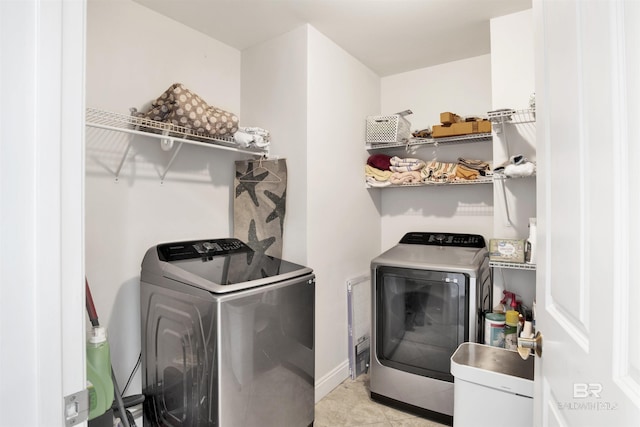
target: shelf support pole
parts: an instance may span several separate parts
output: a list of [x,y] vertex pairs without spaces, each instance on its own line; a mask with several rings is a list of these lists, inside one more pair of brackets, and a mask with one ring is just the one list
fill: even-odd
[[511,227],[515,226],[514,225],[510,217],[510,215],[508,205],[508,201],[506,191],[506,184],[505,186],[506,179],[501,179],[497,180],[494,180],[494,182],[498,182],[501,187],[503,198],[505,215],[506,215],[507,226]]

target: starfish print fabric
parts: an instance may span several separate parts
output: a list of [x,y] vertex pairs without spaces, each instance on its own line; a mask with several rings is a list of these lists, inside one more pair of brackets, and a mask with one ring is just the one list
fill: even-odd
[[235,162],[236,167],[234,185],[234,236],[244,242],[259,254],[265,254],[280,259],[282,255],[282,242],[284,222],[286,210],[287,168],[286,159],[276,160],[244,160]]

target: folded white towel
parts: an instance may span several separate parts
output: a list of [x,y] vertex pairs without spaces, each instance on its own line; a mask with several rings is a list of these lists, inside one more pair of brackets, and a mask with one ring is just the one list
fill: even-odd
[[393,172],[407,172],[416,171],[420,170],[425,167],[425,163],[423,160],[412,158],[402,158],[395,156],[390,159],[390,165],[389,169]]
[[391,185],[391,181],[379,181],[372,177],[367,177],[366,180],[367,184],[372,187],[385,187]]
[[393,156],[390,160],[390,164],[394,166],[410,166],[418,164],[425,164],[422,160],[414,158],[401,158],[397,156]]
[[535,164],[530,162],[526,162],[521,164],[515,165],[517,164],[510,164],[506,166],[503,173],[507,176],[512,177],[522,177],[531,176],[535,174],[536,168]]
[[258,147],[263,148],[269,145],[269,140],[266,138],[260,135],[254,135],[254,144]]
[[238,131],[234,133],[234,140],[240,145],[244,147],[248,147],[254,140],[254,136],[246,133],[244,132]]
[[261,136],[264,140],[269,141],[270,139],[270,133],[268,130],[258,127],[239,127],[239,131],[241,131],[249,134]]
[[234,133],[234,138],[235,142],[244,147],[255,146],[261,148],[267,147],[269,144],[269,140],[264,137],[260,135],[255,134],[251,134],[243,131],[238,131]]

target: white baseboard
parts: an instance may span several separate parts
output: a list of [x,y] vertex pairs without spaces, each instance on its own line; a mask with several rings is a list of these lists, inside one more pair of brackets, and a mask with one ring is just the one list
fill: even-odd
[[349,371],[349,361],[347,359],[331,371],[316,381],[315,388],[315,403],[319,402],[323,398],[350,376]]

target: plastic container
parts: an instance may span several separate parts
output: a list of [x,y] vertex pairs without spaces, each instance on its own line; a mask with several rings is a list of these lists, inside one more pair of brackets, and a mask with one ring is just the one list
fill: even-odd
[[505,323],[504,330],[505,348],[509,350],[517,351],[517,329],[519,322],[519,313],[514,310],[508,310],[505,315]]
[[395,115],[377,116],[368,116],[366,119],[366,142],[371,144],[388,143],[407,142],[411,134],[411,123],[401,114],[393,114]]
[[112,406],[114,398],[114,388],[111,373],[110,348],[107,339],[106,328],[99,327],[92,327],[88,337],[86,350],[87,354],[87,377],[89,397],[89,421],[104,414]]
[[504,348],[505,343],[504,338],[505,314],[501,313],[487,313],[485,316],[485,323],[484,344]]

